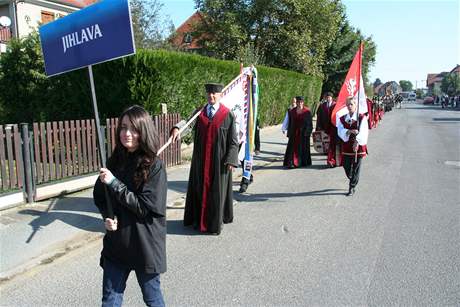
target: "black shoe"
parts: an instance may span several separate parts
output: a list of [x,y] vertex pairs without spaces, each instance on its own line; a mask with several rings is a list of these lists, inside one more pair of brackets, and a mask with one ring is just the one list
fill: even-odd
[[243,193],[247,191],[248,185],[245,183],[244,183],[240,185],[239,193]]
[[253,181],[253,175],[251,174],[249,182],[250,183],[254,182]]
[[353,196],[354,192],[355,194],[355,189],[354,188],[350,188],[348,193],[345,195],[349,196]]

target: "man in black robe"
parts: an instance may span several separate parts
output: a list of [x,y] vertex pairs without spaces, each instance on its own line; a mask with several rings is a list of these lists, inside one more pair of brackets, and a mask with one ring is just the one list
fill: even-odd
[[[193,226],[201,231],[220,235],[223,223],[231,223],[233,219],[233,203],[232,174],[233,168],[238,166],[238,142],[234,114],[220,102],[223,85],[211,83],[205,85],[209,102],[202,108],[195,125],[194,147],[189,178],[184,217],[184,226]],[[174,142],[178,136],[179,128],[184,125],[186,121],[182,121],[171,130]]]

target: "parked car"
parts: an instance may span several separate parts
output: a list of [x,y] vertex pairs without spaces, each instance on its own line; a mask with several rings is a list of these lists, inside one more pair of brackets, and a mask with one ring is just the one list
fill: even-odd
[[416,101],[416,93],[409,93],[408,96],[408,101]]
[[429,96],[425,97],[425,98],[423,102],[423,104],[430,105],[428,104],[434,105],[434,98],[430,96]]

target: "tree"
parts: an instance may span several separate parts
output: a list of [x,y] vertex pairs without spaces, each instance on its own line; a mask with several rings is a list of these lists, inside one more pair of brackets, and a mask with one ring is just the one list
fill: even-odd
[[278,0],[274,1],[258,0],[195,0],[196,6],[203,14],[205,21],[196,27],[196,37],[202,37],[200,43],[214,56],[221,59],[238,60],[249,44],[265,65],[287,69],[319,76],[323,75],[322,67],[326,59],[326,51],[336,36],[341,18],[342,6],[337,0]]
[[448,73],[443,79],[441,83],[441,88],[442,92],[450,96],[456,95],[460,95],[460,77],[459,73]]
[[372,98],[374,96],[373,85],[372,83],[366,83],[365,86],[365,92],[367,97]]
[[382,84],[382,81],[378,78],[377,77],[373,84],[373,86],[374,88]]
[[406,80],[401,80],[400,79],[399,84],[404,92],[412,91],[413,89],[413,85],[410,81]]
[[369,83],[367,76],[370,68],[375,62],[376,46],[371,37],[364,37],[359,30],[354,29],[350,24],[344,12],[343,14],[339,31],[333,42],[326,51],[326,61],[323,69],[325,76],[323,84],[323,92],[330,91],[338,95],[339,92],[354,57],[359,47],[360,42],[363,42],[364,46],[362,61],[362,73],[365,84]]
[[416,89],[416,95],[417,99],[419,99],[423,98],[425,94],[423,90],[424,89]]
[[[0,99],[3,105],[2,115],[0,119],[4,123],[14,123],[53,120],[84,118],[92,114],[87,70],[83,69],[77,70],[49,78],[45,74],[44,63],[41,50],[38,32],[36,31],[24,38],[10,40],[7,51],[0,58]],[[87,97],[87,101],[83,101],[82,97]]]
[[167,44],[166,39],[172,31],[174,27],[171,21],[162,17],[161,12],[163,5],[159,0],[130,0],[131,5],[132,25],[136,48],[142,48],[146,49],[159,48]]
[[46,89],[46,77],[44,74],[44,65],[40,49],[38,33],[35,33],[22,40],[14,39],[10,41],[7,52],[0,57],[0,71],[2,72],[0,76],[0,92],[4,103],[3,120],[13,123],[20,122],[30,122],[35,118],[40,117],[40,113],[38,112],[34,103],[37,93]]

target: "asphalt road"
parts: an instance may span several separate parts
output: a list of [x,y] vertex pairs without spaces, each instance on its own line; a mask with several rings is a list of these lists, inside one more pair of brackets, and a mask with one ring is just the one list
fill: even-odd
[[[221,236],[203,235],[182,227],[180,219],[182,212],[177,210],[177,218],[168,221],[168,272],[162,276],[162,285],[167,305],[172,306],[446,306],[460,306],[460,112],[406,103],[402,108],[386,114],[383,123],[369,135],[369,156],[363,161],[360,182],[354,197],[346,197],[347,185],[342,168],[326,169],[323,156],[314,155],[314,166],[306,169],[283,170],[279,161],[258,170],[246,196],[236,194],[235,222],[225,226]],[[48,265],[41,266],[2,285],[0,306],[95,306],[100,305],[102,271],[98,265],[101,241],[97,241],[56,260]],[[143,306],[141,293],[132,273],[125,294],[125,306]]]

